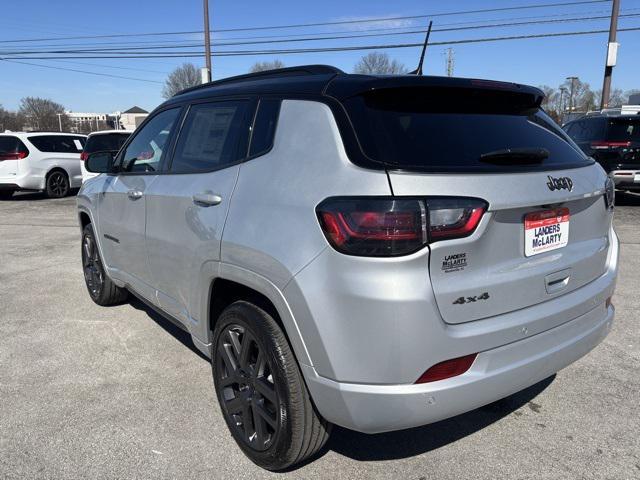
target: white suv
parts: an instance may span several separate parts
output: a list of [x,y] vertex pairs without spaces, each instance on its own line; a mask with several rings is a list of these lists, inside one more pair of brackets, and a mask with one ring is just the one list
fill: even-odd
[[80,155],[83,149],[86,139],[85,135],[46,132],[8,132],[0,134],[0,199],[6,199],[11,197],[15,191],[26,190],[45,191],[49,197],[58,198],[66,196],[72,188],[80,188],[82,180]]

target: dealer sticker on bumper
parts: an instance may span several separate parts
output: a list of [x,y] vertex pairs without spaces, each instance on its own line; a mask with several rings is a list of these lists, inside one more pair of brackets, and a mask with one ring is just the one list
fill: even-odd
[[569,236],[569,227],[570,215],[568,207],[532,213],[526,215],[525,220],[525,256],[531,256],[545,252],[561,248],[567,245]]

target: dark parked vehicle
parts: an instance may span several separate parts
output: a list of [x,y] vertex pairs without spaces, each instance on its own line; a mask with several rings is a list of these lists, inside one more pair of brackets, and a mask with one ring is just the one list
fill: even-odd
[[85,181],[97,175],[87,171],[84,167],[84,163],[90,154],[102,151],[108,151],[117,152],[130,136],[132,132],[127,130],[108,130],[90,133],[88,137],[81,155],[82,165],[82,181]]
[[613,179],[617,188],[623,190],[640,190],[640,115],[622,115],[618,116],[599,116],[587,117],[567,123],[563,128],[585,153],[595,159]]

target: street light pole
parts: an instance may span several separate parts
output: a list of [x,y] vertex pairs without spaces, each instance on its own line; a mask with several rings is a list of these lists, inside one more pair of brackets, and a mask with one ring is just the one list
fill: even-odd
[[210,82],[212,78],[211,51],[210,38],[209,11],[209,0],[203,0],[204,14],[204,28],[205,50],[206,76],[207,82]]
[[571,82],[570,86],[569,107],[569,113],[573,113],[573,99],[574,95],[575,81],[579,78],[577,77],[574,76],[570,77],[565,78]]
[[619,11],[619,0],[613,0],[612,5],[612,10],[610,24],[609,38],[607,48],[607,55],[606,59],[603,85],[601,99],[601,109],[607,108],[610,100],[611,81],[613,68],[616,64],[618,43],[616,41],[617,28]]
[[57,114],[59,121],[59,131],[62,132],[62,128],[61,115],[62,115],[61,113],[57,113]]
[[566,87],[561,87],[560,90],[560,119],[561,123],[563,123],[564,117],[564,97],[567,91]]

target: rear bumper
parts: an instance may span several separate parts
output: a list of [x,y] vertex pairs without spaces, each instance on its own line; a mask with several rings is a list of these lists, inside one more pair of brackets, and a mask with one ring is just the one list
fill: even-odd
[[614,170],[609,173],[610,176],[613,180],[617,189],[640,189],[640,169],[630,169],[626,170]]
[[[425,295],[420,277],[401,285],[393,283],[394,276],[366,275],[381,286],[363,301],[357,296],[357,304],[340,316],[334,306],[341,304],[340,291],[348,288],[334,280],[334,284],[323,282],[305,298],[312,303],[321,289],[332,290],[332,303],[322,297],[320,303],[310,305],[319,320],[307,323],[300,301],[296,301],[293,288],[305,279],[293,281],[285,290],[312,361],[312,365],[301,365],[310,392],[318,410],[327,420],[353,430],[370,433],[398,430],[428,424],[480,407],[530,386],[560,370],[586,354],[600,342],[610,330],[614,314],[613,307],[606,307],[606,300],[613,295],[617,278],[619,243],[615,232],[610,229],[606,273],[580,288],[536,305],[486,319],[460,324],[448,324],[429,320],[436,315],[427,310],[433,301],[414,303],[406,296]],[[415,381],[429,367],[438,362],[478,352],[476,360],[469,371],[460,376],[432,383],[415,385]],[[361,281],[353,269],[348,280],[358,288]],[[410,272],[413,259],[406,259],[402,269]],[[394,304],[388,295],[401,296]],[[317,269],[309,274],[318,275]]]
[[543,380],[582,357],[597,345],[610,332],[615,310],[602,303],[587,313],[560,326],[520,341],[480,353],[469,371],[460,376],[441,381],[418,385],[367,385],[336,382],[319,376],[312,367],[303,366],[308,385],[317,406],[326,419],[341,426],[366,433],[373,433],[410,428],[438,421],[469,411],[505,397]]
[[0,177],[0,188],[18,190],[44,190],[45,177],[28,173],[26,174],[14,175],[7,177]]

